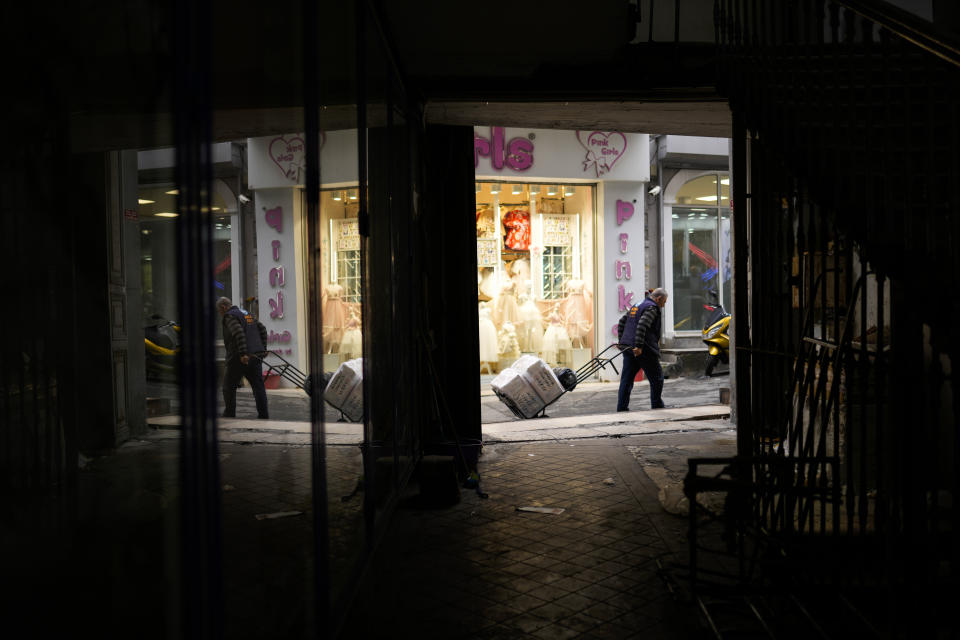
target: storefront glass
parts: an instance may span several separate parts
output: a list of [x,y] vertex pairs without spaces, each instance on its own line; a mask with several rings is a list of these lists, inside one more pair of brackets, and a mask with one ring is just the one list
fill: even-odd
[[477,262],[481,374],[494,374],[508,366],[522,354],[529,353],[542,358],[552,366],[578,368],[593,356],[595,317],[593,294],[595,287],[593,226],[595,190],[592,185],[573,185],[478,182],[476,186]]
[[675,331],[700,331],[709,312],[704,308],[705,304],[720,301],[729,309],[730,299],[729,284],[732,273],[730,245],[729,179],[727,175],[708,174],[690,180],[678,190],[672,213],[673,311]]
[[324,371],[335,371],[341,363],[362,356],[361,263],[360,238],[358,217],[359,209],[357,186],[345,188],[328,189],[321,192],[320,202],[322,255],[324,279],[322,290],[322,310]]

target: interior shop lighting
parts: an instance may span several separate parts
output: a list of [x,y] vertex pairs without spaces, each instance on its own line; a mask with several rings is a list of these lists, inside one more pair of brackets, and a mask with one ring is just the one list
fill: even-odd
[[334,191],[333,194],[332,199],[335,201],[342,201],[343,197],[343,192],[341,191]]
[[176,189],[169,190],[165,192],[168,195],[179,195],[179,190],[175,188]]
[[355,200],[358,198],[358,194],[356,189],[352,189],[347,192],[348,198],[351,200]]
[[501,185],[498,183],[493,183],[491,184],[491,188],[490,190],[491,194],[499,194],[501,191]]
[[138,204],[152,204],[156,201],[153,200],[138,198]]
[[549,185],[547,188],[547,194],[548,196],[552,196],[556,195],[558,190],[558,186],[556,185]]
[[706,196],[701,196],[696,198],[696,200],[700,201],[709,202],[716,202],[717,200],[717,196],[715,195],[710,195]]
[[222,207],[214,206],[212,208],[211,206],[211,211],[220,211]]
[[572,185],[568,185],[563,188],[563,194],[565,197],[570,196],[574,196],[576,187]]
[[673,219],[678,219],[679,217],[680,216],[676,213],[673,213],[672,216]]
[[158,212],[160,213],[153,214],[157,217],[171,218],[178,217],[179,213],[169,212]]
[[529,192],[531,196],[533,195],[537,195],[540,193],[541,187],[540,185],[536,184],[533,184],[529,185]]
[[724,178],[720,180],[721,185],[727,185],[727,187],[730,183],[729,178]]
[[521,194],[523,190],[523,186],[520,184],[515,184],[513,185],[512,186],[512,194],[515,195],[519,195]]

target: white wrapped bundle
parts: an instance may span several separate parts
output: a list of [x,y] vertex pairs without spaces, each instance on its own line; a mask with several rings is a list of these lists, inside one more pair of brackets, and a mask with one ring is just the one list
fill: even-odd
[[356,384],[339,409],[353,422],[361,422],[363,418],[363,384]]
[[521,357],[512,364],[510,368],[517,370],[535,391],[545,404],[551,403],[564,393],[564,389],[551,368],[541,359],[531,355],[526,355]]
[[[335,407],[342,410],[355,388],[362,387],[362,357],[344,362],[340,365],[330,380],[324,392],[324,399]],[[362,403],[362,392],[361,394],[361,405]]]
[[525,418],[532,418],[546,405],[518,370],[507,367],[489,383],[494,389],[510,401]]

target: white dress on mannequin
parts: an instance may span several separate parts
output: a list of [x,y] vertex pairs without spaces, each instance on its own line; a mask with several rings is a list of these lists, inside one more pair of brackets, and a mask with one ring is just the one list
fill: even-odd
[[480,304],[478,312],[479,318],[479,345],[480,361],[494,363],[498,361],[498,341],[496,328],[491,318],[491,313],[489,307],[485,304]]
[[502,327],[504,323],[509,322],[516,325],[520,320],[519,306],[517,302],[516,288],[515,282],[507,280],[503,285],[497,298],[493,316],[495,324]]
[[558,359],[561,350],[566,350],[572,348],[571,340],[565,328],[561,317],[555,309],[548,318],[549,324],[544,334],[543,339],[542,358],[552,366],[558,366]]
[[362,357],[362,333],[360,327],[360,322],[355,313],[351,311],[351,316],[347,323],[340,346],[341,361],[344,361],[357,358]]
[[518,332],[518,339],[521,350],[525,352],[536,353],[540,352],[542,348],[544,329],[542,315],[536,303],[526,295],[520,295],[521,303],[519,307],[520,319],[517,324]]
[[573,343],[579,348],[587,347],[592,345],[592,300],[583,280],[571,279],[566,282],[567,296],[560,309],[568,335]]

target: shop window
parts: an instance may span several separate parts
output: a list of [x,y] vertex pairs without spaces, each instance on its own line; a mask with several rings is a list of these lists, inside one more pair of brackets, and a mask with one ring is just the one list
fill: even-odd
[[334,236],[336,244],[336,260],[333,266],[334,274],[334,280],[342,289],[341,296],[345,301],[358,304],[361,300],[360,238],[358,223],[356,219],[332,221],[334,225]]
[[703,305],[720,302],[729,310],[732,268],[730,234],[729,175],[708,174],[688,181],[677,191],[676,202],[671,208],[673,287],[671,302],[673,306],[674,327],[676,331],[700,331],[709,313]]
[[593,261],[593,185],[504,184],[478,181],[476,207],[479,323],[481,373],[495,374],[525,352],[541,357],[551,365],[576,368],[593,355],[595,317],[592,294],[595,288]]
[[362,285],[361,240],[359,232],[357,194],[356,188],[324,190],[321,195],[320,210],[323,232],[321,247],[324,262],[326,266],[322,297],[322,335],[324,355],[324,370],[335,370],[341,363],[362,356],[361,306],[362,298]]

